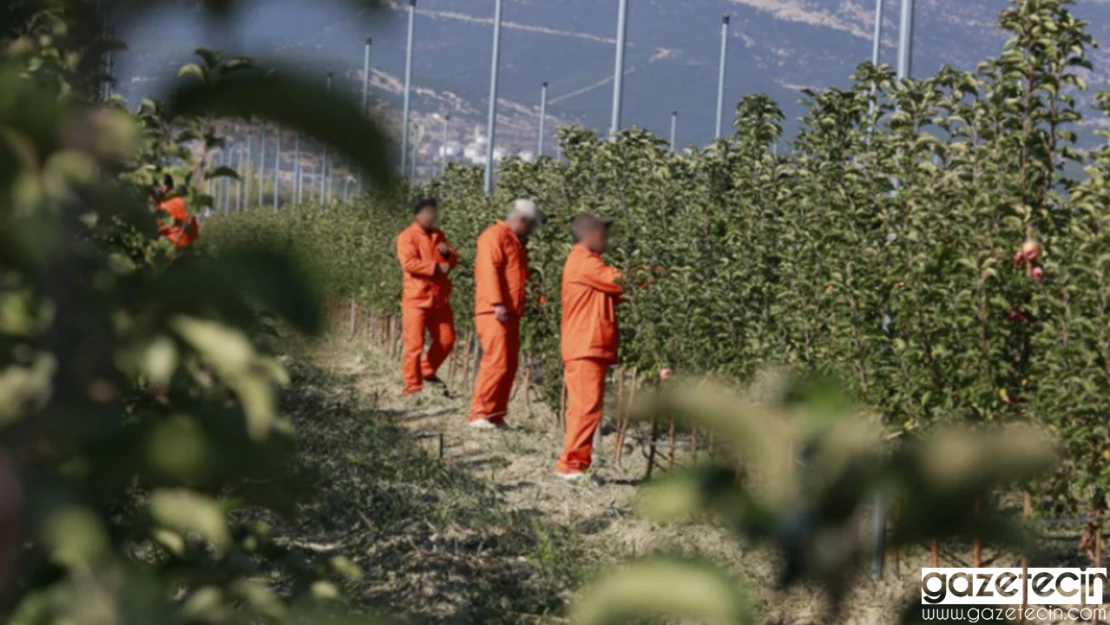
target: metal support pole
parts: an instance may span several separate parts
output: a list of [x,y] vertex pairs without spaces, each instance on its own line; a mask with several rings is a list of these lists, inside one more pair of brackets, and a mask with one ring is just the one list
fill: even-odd
[[623,98],[623,83],[628,21],[628,0],[619,0],[618,25],[614,79],[614,84],[611,122],[609,136],[613,136],[620,130]]
[[[372,38],[368,37],[365,42],[363,76],[362,109],[364,117],[369,115],[369,101],[371,77],[371,58]],[[365,174],[360,168],[358,183],[358,189],[360,193],[365,193]]]
[[279,207],[280,202],[281,176],[281,128],[279,125],[276,129],[276,141],[273,191],[273,195],[272,206],[276,211]]
[[255,168],[253,137],[251,133],[247,133],[247,160],[242,175],[245,175],[245,193],[244,208],[249,208],[249,203],[251,196],[254,166]]
[[408,33],[408,38],[406,54],[405,81],[403,101],[402,155],[400,163],[401,175],[405,175],[408,162],[409,138],[409,127],[411,107],[411,89],[413,65],[413,59],[415,28],[415,12],[416,0],[409,0]]
[[902,8],[900,30],[898,62],[898,79],[903,80],[912,78],[914,22],[915,0],[902,0]]
[[239,148],[237,156],[237,160],[236,171],[240,177],[236,186],[236,211],[243,211],[243,204],[245,195],[244,192],[243,166],[245,161],[245,154],[242,148]]
[[487,138],[487,150],[484,189],[486,194],[490,195],[493,191],[494,157],[494,148],[496,132],[496,124],[501,34],[503,0],[495,0],[495,7],[490,87]]
[[[327,181],[329,173],[329,151],[326,142],[323,146],[321,162],[321,183],[320,194],[321,204],[326,204],[327,200]],[[326,91],[330,94],[333,76],[333,72],[328,72],[326,79]]]
[[[872,64],[877,67],[879,63],[881,55],[881,42],[883,27],[884,0],[876,0],[875,19],[873,39]],[[876,103],[873,99],[869,105],[869,116],[873,116],[875,111]],[[872,84],[872,94],[874,98],[877,91],[877,84]],[[873,130],[869,125],[868,133],[869,138]]]
[[[231,178],[227,177],[221,177],[222,203],[223,212],[227,215],[230,211],[231,193]],[[230,168],[232,164],[231,154],[230,151],[224,151],[223,166]]]
[[679,114],[679,111],[676,110],[672,112],[671,120],[670,141],[670,146],[672,153],[677,152],[677,130]]
[[300,204],[301,200],[301,173],[302,169],[301,160],[301,137],[299,133],[295,134],[294,146],[293,188],[293,196],[292,201],[295,206]]
[[547,102],[548,82],[545,81],[542,85],[541,92],[541,99],[539,125],[539,134],[537,154],[537,159],[544,154],[545,136],[545,129]]
[[730,16],[725,15],[722,19],[720,50],[719,72],[715,138],[719,141],[722,137],[724,116],[726,76],[727,68],[728,43]]
[[448,157],[447,156],[447,149],[449,130],[450,114],[445,112],[443,118],[442,135],[441,158],[441,175],[446,174]]
[[883,26],[884,0],[876,0],[875,17],[873,36],[872,64],[878,66],[881,54],[881,41]]
[[266,177],[265,172],[265,148],[266,134],[265,123],[260,126],[260,152],[259,156],[258,201],[259,208],[263,205],[264,191],[264,186]]

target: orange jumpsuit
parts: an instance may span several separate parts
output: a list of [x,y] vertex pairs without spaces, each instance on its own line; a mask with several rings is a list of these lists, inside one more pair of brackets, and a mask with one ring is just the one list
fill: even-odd
[[[403,271],[402,310],[402,326],[403,350],[402,373],[405,395],[420,392],[423,386],[423,380],[433,376],[453,348],[455,341],[454,319],[449,300],[452,286],[448,276],[439,270],[438,264],[446,263],[453,267],[457,265],[457,253],[448,246],[449,253],[446,257],[437,250],[440,244],[448,245],[443,232],[437,229],[426,231],[418,223],[414,223],[397,237],[397,254]],[[424,350],[426,332],[431,336],[431,345],[425,355]]]
[[184,198],[180,196],[175,196],[160,202],[157,209],[168,216],[168,220],[159,217],[157,221],[161,234],[173,244],[175,248],[183,248],[189,246],[199,238],[199,229],[196,217],[190,214]]
[[[501,220],[482,233],[478,239],[474,264],[475,282],[475,327],[483,351],[473,396],[469,421],[485,419],[493,423],[503,423],[507,410],[512,386],[519,364],[520,334],[519,323],[524,307],[528,267],[527,250],[514,232]],[[493,310],[495,305],[506,306],[510,319],[505,323],[498,322]]]
[[615,310],[622,293],[620,272],[605,264],[601,257],[581,244],[572,247],[563,271],[561,300],[562,304],[561,347],[567,390],[567,408],[564,450],[555,469],[561,473],[583,472],[591,466],[593,437],[601,422],[606,375],[609,367],[617,361],[619,339]]

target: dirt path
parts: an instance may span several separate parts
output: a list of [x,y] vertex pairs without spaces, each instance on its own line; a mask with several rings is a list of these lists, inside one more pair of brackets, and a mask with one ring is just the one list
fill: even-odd
[[[686,554],[708,559],[731,569],[754,589],[774,587],[775,559],[765,551],[742,546],[731,534],[712,526],[655,526],[636,514],[636,497],[647,463],[638,442],[627,443],[622,468],[614,463],[614,433],[604,435],[594,459],[600,484],[568,483],[554,476],[554,466],[562,446],[562,431],[551,408],[535,400],[528,407],[518,391],[511,406],[507,431],[476,431],[466,426],[470,395],[461,385],[461,371],[447,394],[432,387],[417,397],[402,397],[398,362],[383,347],[360,339],[332,338],[315,350],[314,364],[353,382],[357,394],[370,401],[376,411],[410,434],[433,459],[441,456],[444,465],[494,485],[502,507],[525,518],[537,517],[568,528],[585,540],[593,553],[606,553],[598,568],[625,557],[660,552]],[[906,577],[901,582],[866,584],[859,588],[841,622],[865,624],[895,622],[898,602],[908,586]],[[762,591],[757,598],[764,622],[789,623],[822,622],[825,617],[823,600],[816,593],[800,590],[787,593]],[[689,462],[688,451],[679,450],[676,463]]]

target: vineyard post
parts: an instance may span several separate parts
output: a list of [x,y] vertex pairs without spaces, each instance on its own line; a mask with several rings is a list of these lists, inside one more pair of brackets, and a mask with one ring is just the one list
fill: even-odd
[[678,109],[672,112],[671,118],[670,139],[670,148],[672,153],[676,152],[677,144],[676,142],[677,138],[677,130],[679,114]]
[[275,131],[276,137],[274,176],[272,205],[274,210],[279,209],[280,199],[281,167],[281,127],[277,126]]
[[[367,37],[365,41],[363,75],[362,110],[364,116],[368,116],[369,112],[369,99],[371,75],[371,59],[372,37]],[[365,175],[360,168],[358,190],[360,194],[366,192],[365,183]]]
[[[329,161],[329,152],[328,145],[324,142],[321,162],[320,201],[322,205],[326,204],[328,200]],[[333,72],[328,71],[326,78],[326,91],[330,94],[333,76]]]
[[613,136],[620,130],[623,98],[623,80],[625,61],[626,44],[628,21],[628,0],[619,0],[618,25],[614,78],[612,113],[609,136]]
[[409,139],[409,125],[411,110],[411,89],[413,66],[413,58],[415,27],[415,14],[416,0],[409,0],[408,19],[408,35],[406,53],[405,78],[403,100],[402,147],[400,166],[401,173],[404,177],[408,161]]
[[913,40],[915,0],[902,0],[899,46],[898,63],[898,78],[904,80],[912,77]]
[[294,161],[293,184],[293,197],[292,201],[295,206],[299,205],[301,200],[302,165],[301,160],[301,137],[298,132],[295,137],[294,148]]
[[501,45],[501,35],[503,4],[503,0],[495,0],[493,43],[491,70],[488,122],[484,187],[487,196],[493,193],[494,151],[496,124],[500,53]]
[[548,81],[543,81],[541,89],[541,99],[539,119],[539,134],[537,152],[537,158],[543,155],[545,140],[545,132],[548,86]]
[[722,17],[719,70],[717,102],[715,138],[719,141],[722,137],[725,102],[725,92],[727,69],[728,43],[730,16],[726,15]]
[[242,173],[245,179],[244,196],[244,209],[248,207],[251,195],[252,187],[252,177],[254,165],[253,138],[252,134],[248,131],[247,136],[247,158]]
[[264,122],[260,126],[260,143],[259,164],[258,187],[258,205],[260,208],[263,204],[264,192],[264,186],[266,177],[265,172],[265,155],[266,127]]

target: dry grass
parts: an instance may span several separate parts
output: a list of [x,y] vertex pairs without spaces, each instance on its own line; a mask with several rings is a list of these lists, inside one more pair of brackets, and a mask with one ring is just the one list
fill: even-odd
[[[553,411],[535,398],[527,406],[519,391],[508,419],[513,428],[505,432],[475,432],[465,426],[469,398],[458,378],[450,395],[431,389],[416,398],[401,398],[398,364],[378,346],[335,338],[308,349],[285,401],[285,412],[294,419],[302,443],[298,472],[311,489],[302,506],[299,525],[283,528],[287,540],[318,552],[348,556],[366,572],[364,578],[349,585],[348,593],[359,610],[403,613],[416,622],[469,623],[559,622],[574,589],[597,571],[624,558],[651,553],[685,554],[708,559],[730,569],[757,592],[756,596],[765,623],[822,623],[831,620],[821,595],[808,589],[775,592],[776,558],[765,550],[739,543],[730,533],[709,523],[664,528],[644,521],[635,512],[636,497],[646,471],[646,454],[635,438],[627,440],[622,467],[614,463],[615,434],[607,430],[595,461],[601,485],[569,485],[552,475],[563,437]],[[916,594],[919,567],[929,565],[925,546],[901,553],[901,576],[874,583],[865,574],[838,621],[855,624],[896,623],[907,597]],[[942,546],[942,565],[955,566],[971,555],[966,545]],[[676,462],[690,462],[690,451],[679,442]],[[987,562],[1010,557],[986,551]]]

